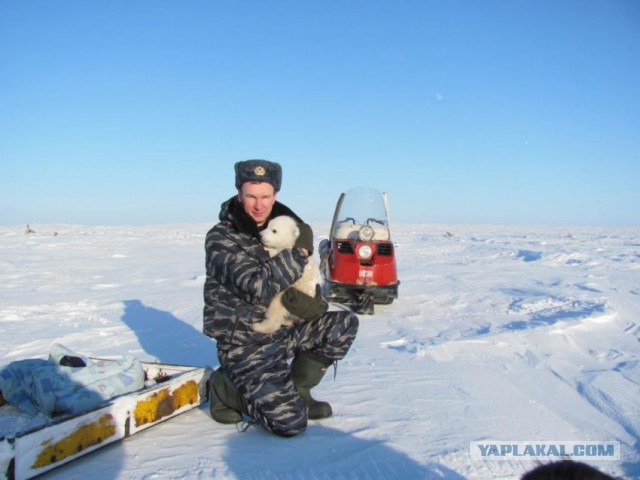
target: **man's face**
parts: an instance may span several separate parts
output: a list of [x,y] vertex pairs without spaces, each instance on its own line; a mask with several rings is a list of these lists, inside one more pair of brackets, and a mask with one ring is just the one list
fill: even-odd
[[270,183],[262,182],[245,182],[240,189],[238,196],[239,201],[241,202],[246,213],[256,222],[258,226],[262,226],[270,214],[277,197],[277,193],[274,188]]

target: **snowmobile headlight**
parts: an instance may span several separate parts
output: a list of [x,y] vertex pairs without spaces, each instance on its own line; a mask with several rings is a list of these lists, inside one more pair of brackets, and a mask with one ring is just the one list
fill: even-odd
[[363,260],[367,260],[371,258],[373,254],[373,250],[371,246],[369,245],[362,245],[357,248],[357,255],[359,259]]
[[366,242],[371,241],[373,238],[375,233],[373,228],[372,227],[367,225],[368,226],[364,226],[360,229],[359,234],[360,239]]

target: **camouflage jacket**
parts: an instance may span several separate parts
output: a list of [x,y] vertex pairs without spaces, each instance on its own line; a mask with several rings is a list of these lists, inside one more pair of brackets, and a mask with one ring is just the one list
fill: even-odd
[[[206,279],[204,287],[204,301],[203,330],[205,334],[216,339],[219,349],[227,345],[242,345],[271,342],[286,334],[286,329],[280,329],[272,334],[256,333],[252,328],[252,324],[263,320],[268,306],[273,298],[300,278],[307,259],[296,249],[286,249],[271,259],[261,243],[258,227],[233,197],[222,204],[219,223],[208,231],[205,242],[206,262]],[[289,215],[300,221],[299,217],[283,204],[276,202],[270,218],[281,215]]]

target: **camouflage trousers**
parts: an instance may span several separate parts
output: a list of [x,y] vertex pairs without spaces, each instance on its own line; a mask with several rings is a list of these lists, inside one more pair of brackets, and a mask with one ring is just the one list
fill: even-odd
[[284,338],[269,344],[253,344],[238,346],[218,345],[218,357],[222,370],[246,399],[248,412],[251,417],[269,431],[282,436],[291,436],[301,433],[306,429],[308,409],[293,383],[288,360],[302,352],[309,351],[319,354],[334,362],[344,358],[355,338],[358,328],[358,317],[350,311],[330,311],[318,320],[302,323],[289,328],[288,333]]

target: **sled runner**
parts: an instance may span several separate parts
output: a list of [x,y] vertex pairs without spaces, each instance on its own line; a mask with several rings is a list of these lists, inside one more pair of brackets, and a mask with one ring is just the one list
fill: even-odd
[[63,415],[50,418],[41,415],[25,422],[25,415],[10,405],[0,406],[0,414],[13,425],[28,424],[25,429],[9,433],[0,431],[0,469],[7,480],[21,480],[36,476],[69,462],[109,444],[123,439],[194,408],[207,401],[207,382],[212,370],[205,368],[142,362],[145,373],[145,385],[143,389],[116,397],[95,408],[73,415]]

